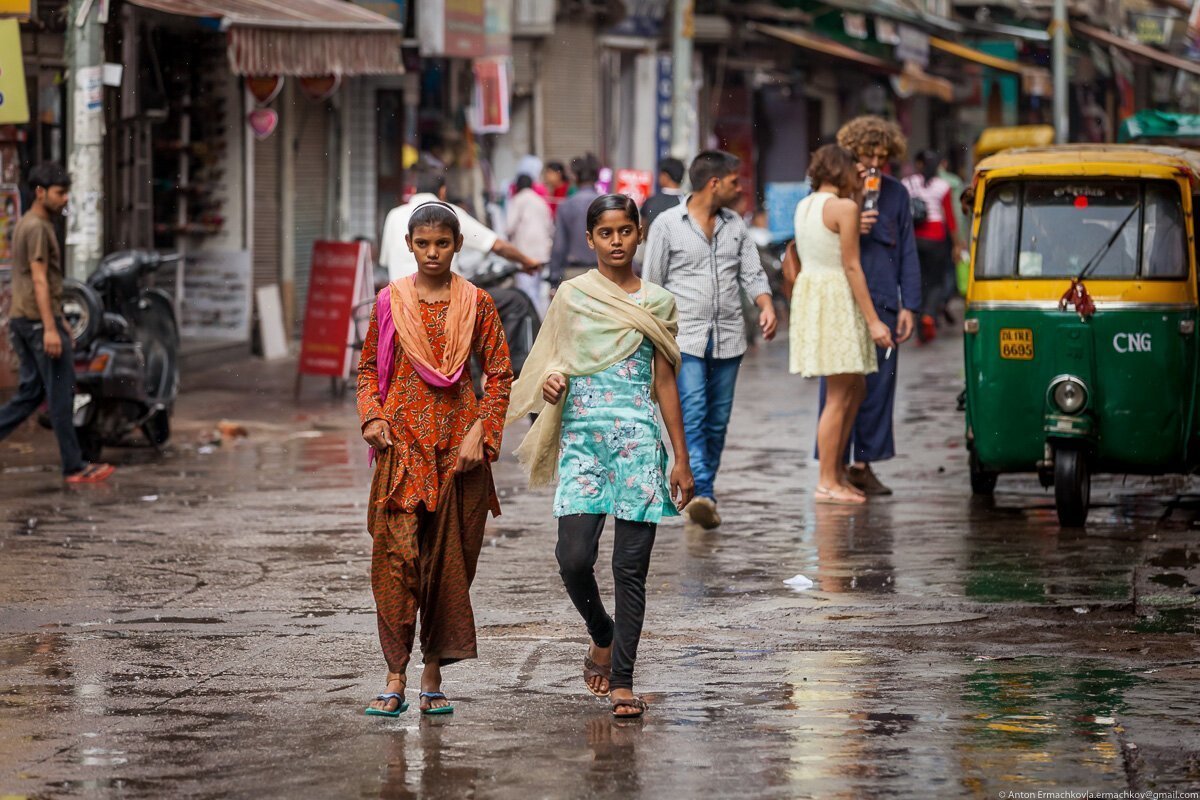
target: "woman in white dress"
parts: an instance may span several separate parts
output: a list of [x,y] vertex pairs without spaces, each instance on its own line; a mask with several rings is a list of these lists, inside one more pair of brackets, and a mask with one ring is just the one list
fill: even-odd
[[793,292],[790,331],[791,372],[806,377],[826,376],[827,400],[818,423],[819,482],[814,495],[817,503],[862,504],[866,497],[848,483],[844,456],[855,416],[865,394],[865,375],[878,371],[875,347],[891,349],[894,345],[888,326],[879,319],[871,300],[859,256],[860,212],[856,197],[862,186],[854,154],[833,143],[817,150],[808,169],[814,192],[798,204],[795,217],[796,246],[800,269]]

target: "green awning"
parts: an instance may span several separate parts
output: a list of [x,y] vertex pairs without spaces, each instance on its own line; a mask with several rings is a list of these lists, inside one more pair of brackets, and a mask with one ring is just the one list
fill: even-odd
[[1118,142],[1154,140],[1172,140],[1193,139],[1200,140],[1200,114],[1188,114],[1150,110],[1141,110],[1121,123],[1118,135]]

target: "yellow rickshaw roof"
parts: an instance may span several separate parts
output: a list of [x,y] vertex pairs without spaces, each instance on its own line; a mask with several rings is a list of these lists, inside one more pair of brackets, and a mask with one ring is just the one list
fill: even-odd
[[1043,170],[1047,168],[1062,167],[1069,172],[1075,172],[1071,167],[1110,165],[1114,167],[1158,167],[1174,170],[1189,170],[1194,177],[1200,176],[1200,152],[1183,148],[1160,146],[1100,144],[1092,145],[1076,144],[1009,150],[986,158],[975,167],[978,174],[996,170],[1019,169],[1025,168]]

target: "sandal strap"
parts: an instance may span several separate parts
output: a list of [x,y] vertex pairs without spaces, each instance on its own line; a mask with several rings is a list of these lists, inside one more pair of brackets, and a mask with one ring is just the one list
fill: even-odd
[[389,692],[381,694],[376,697],[377,700],[387,700],[394,699],[403,700],[403,693]]
[[425,692],[423,691],[419,693],[419,697],[423,698],[436,699],[446,699],[446,695],[442,691],[430,692]]
[[613,709],[624,707],[632,708],[644,711],[648,709],[648,704],[639,697],[630,698],[615,699],[611,700]]
[[585,656],[584,663],[585,676],[590,677],[596,675],[607,679],[611,677],[611,664],[603,665],[596,662],[589,656]]

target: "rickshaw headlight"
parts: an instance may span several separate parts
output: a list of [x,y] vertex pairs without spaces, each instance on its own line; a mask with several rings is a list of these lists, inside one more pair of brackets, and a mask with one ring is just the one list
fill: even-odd
[[1076,414],[1083,409],[1087,401],[1087,391],[1082,382],[1074,378],[1067,378],[1059,381],[1053,388],[1052,394],[1053,400],[1060,410],[1068,414]]

